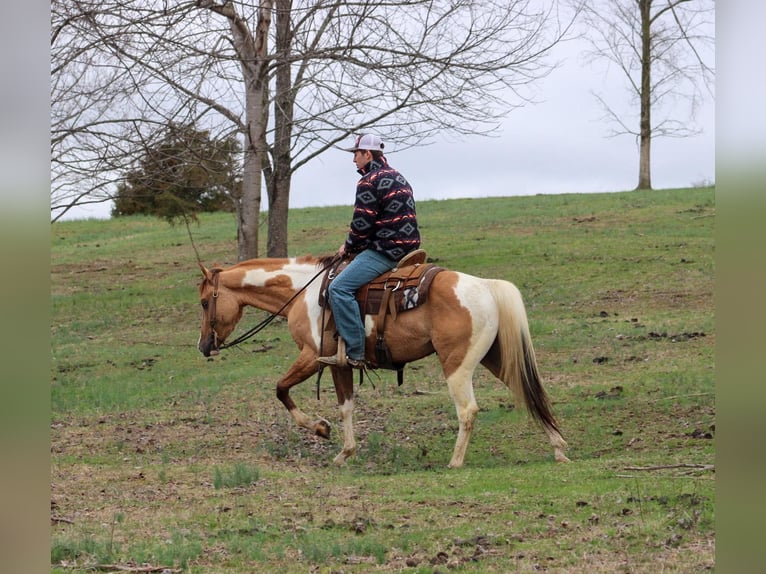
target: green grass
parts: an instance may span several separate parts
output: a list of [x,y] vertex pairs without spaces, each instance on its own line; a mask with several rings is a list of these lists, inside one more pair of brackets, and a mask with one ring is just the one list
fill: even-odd
[[250,466],[240,462],[235,464],[231,469],[223,469],[217,466],[214,471],[213,485],[215,489],[228,488],[234,488],[242,486],[248,486],[257,481],[260,474],[256,466]]
[[[419,202],[424,247],[438,264],[472,274],[512,280],[524,295],[541,373],[568,443],[572,465],[556,465],[544,436],[500,383],[485,371],[476,371],[475,390],[480,410],[463,469],[447,470],[457,430],[456,416],[437,362],[431,357],[407,367],[404,386],[397,387],[393,373],[381,372],[358,388],[355,414],[358,454],[342,469],[331,463],[341,444],[335,396],[329,377],[323,379],[318,398],[313,380],[292,389],[293,399],[307,412],[326,417],[335,427],[328,442],[297,428],[274,396],[276,383],[297,354],[284,322],[277,320],[250,342],[207,360],[195,350],[200,324],[197,297],[199,271],[186,229],[147,217],[55,223],[51,230],[51,571],[84,572],[103,564],[152,564],[194,573],[291,572],[702,572],[714,567],[715,480],[714,311],[714,189],[695,189]],[[289,233],[291,255],[332,253],[344,235],[350,207],[292,209]],[[236,227],[230,214],[203,214],[191,230],[205,265],[234,263]],[[240,327],[244,330],[266,315],[249,309]]]

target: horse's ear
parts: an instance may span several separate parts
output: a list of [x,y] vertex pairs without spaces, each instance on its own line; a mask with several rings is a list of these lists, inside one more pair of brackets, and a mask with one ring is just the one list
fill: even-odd
[[212,281],[212,274],[202,263],[198,261],[198,264],[202,272],[203,276],[207,279]]

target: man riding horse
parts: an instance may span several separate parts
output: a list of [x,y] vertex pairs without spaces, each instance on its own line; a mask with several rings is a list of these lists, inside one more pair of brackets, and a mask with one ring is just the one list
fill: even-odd
[[[383,153],[384,144],[377,135],[365,134],[357,137],[353,146],[345,151],[353,152],[353,161],[361,178],[357,184],[353,214],[348,236],[337,252],[340,257],[353,256],[353,259],[329,285],[328,294],[338,334],[345,344],[347,364],[354,368],[365,368],[365,330],[356,296],[357,290],[377,277],[394,268],[403,257],[421,246],[412,187],[400,173],[389,165]],[[318,362],[328,365],[338,365],[338,356],[319,356]]]

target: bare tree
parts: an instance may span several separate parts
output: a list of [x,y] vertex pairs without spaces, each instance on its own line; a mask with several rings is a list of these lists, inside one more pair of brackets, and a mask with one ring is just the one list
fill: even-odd
[[[713,56],[713,32],[714,0],[591,0],[582,5],[582,15],[586,28],[584,35],[592,47],[586,55],[591,60],[605,60],[616,67],[623,75],[630,95],[638,110],[637,122],[626,117],[601,95],[596,96],[606,113],[606,119],[613,125],[612,136],[628,134],[636,138],[639,150],[638,189],[651,189],[651,142],[656,137],[686,137],[699,133],[693,123],[697,108],[703,97],[713,96],[714,70],[708,62]],[[688,114],[683,117],[670,115],[670,105],[686,101]]]
[[104,138],[111,129],[115,136],[129,136],[129,130],[118,130],[115,124],[110,125],[118,116],[110,113],[127,95],[120,69],[103,67],[104,59],[92,34],[88,34],[88,14],[80,10],[75,2],[53,1],[51,7],[51,212],[54,222],[75,206],[108,201],[111,197],[110,192],[114,168],[119,168],[119,159],[111,153],[112,147],[104,145]]
[[[190,123],[188,111],[177,98],[166,98],[152,86],[156,76],[144,66],[121,55],[132,39],[121,24],[125,14],[116,3],[87,0],[54,0],[51,5],[51,218],[55,222],[75,206],[107,202],[113,199],[116,188],[124,175],[153,144],[152,138],[171,122]],[[148,16],[144,11],[130,14],[131,23]],[[135,47],[149,58],[151,51],[144,47]]]
[[559,19],[557,1],[505,0],[478,2],[471,0],[425,0],[325,1],[261,0],[257,2],[203,0],[171,6],[158,0],[63,0],[70,3],[87,4],[105,16],[93,20],[91,35],[105,37],[100,47],[118,69],[135,71],[131,77],[143,77],[133,104],[146,122],[159,117],[165,120],[184,113],[199,125],[239,133],[243,142],[243,189],[238,208],[238,259],[257,257],[261,185],[265,181],[269,204],[268,256],[287,255],[287,222],[291,175],[312,159],[358,132],[371,128],[401,147],[425,142],[445,132],[464,134],[490,134],[498,128],[501,119],[512,109],[528,102],[526,87],[552,71],[546,55],[567,33],[567,24]]

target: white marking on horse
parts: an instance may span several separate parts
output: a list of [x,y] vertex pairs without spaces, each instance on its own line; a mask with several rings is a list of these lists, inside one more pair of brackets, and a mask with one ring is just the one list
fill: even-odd
[[493,343],[498,327],[498,318],[493,297],[486,284],[487,280],[464,274],[458,272],[458,280],[455,286],[455,293],[462,306],[470,310],[472,325],[472,335],[468,353],[462,364],[475,365],[479,363]]
[[295,258],[291,258],[288,263],[278,268],[271,270],[258,268],[248,270],[244,275],[242,285],[244,286],[265,287],[268,281],[280,276],[286,276],[290,278],[294,287],[300,287],[302,284],[300,279],[306,276],[306,265],[295,264]]
[[[319,295],[321,288],[321,280],[318,279],[308,286],[304,294],[311,332],[311,336],[317,349],[319,349],[321,337],[321,329],[322,309],[319,304]],[[327,309],[325,319],[327,321],[329,314],[329,310]]]
[[[243,286],[266,287],[268,282],[280,276],[289,278],[293,289],[297,290],[305,287],[304,295],[311,331],[311,336],[316,347],[319,348],[321,337],[321,327],[322,309],[318,304],[321,287],[321,279],[315,276],[319,270],[315,264],[305,263],[297,263],[297,259],[293,257],[288,259],[287,263],[277,269],[265,269],[259,268],[248,270],[243,277]],[[307,285],[312,278],[316,278],[313,282]]]
[[365,332],[365,336],[368,337],[371,335],[375,326],[375,319],[372,315],[366,314],[364,322]]

